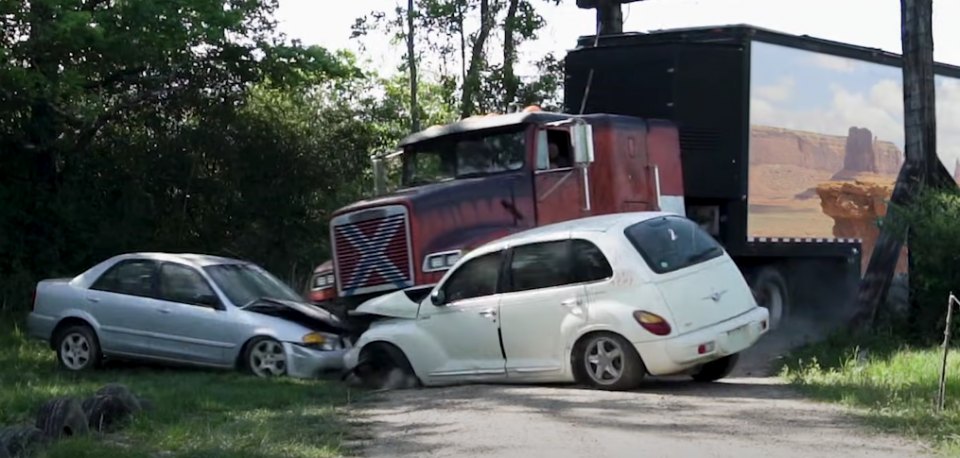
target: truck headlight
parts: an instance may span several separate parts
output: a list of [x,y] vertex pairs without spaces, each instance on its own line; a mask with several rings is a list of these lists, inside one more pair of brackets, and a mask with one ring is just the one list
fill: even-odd
[[432,272],[448,270],[455,265],[460,258],[462,254],[461,250],[454,250],[429,254],[424,258],[423,271],[426,272]]

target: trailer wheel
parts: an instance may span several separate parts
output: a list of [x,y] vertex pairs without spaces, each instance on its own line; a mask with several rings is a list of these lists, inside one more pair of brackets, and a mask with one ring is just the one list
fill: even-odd
[[768,309],[770,317],[769,330],[775,330],[782,326],[789,314],[789,296],[786,282],[779,270],[773,267],[764,267],[755,274],[751,285],[750,285],[758,305]]

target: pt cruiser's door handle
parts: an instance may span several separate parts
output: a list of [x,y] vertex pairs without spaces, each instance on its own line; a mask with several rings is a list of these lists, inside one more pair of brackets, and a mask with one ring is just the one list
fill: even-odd
[[580,299],[569,299],[562,302],[561,303],[562,306],[567,307],[579,306],[583,304],[582,300]]
[[486,309],[479,312],[478,311],[479,315],[489,318],[494,318],[497,316],[497,312],[493,309]]

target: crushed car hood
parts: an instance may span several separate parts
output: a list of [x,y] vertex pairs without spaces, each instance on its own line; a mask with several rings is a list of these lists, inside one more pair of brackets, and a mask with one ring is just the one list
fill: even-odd
[[379,296],[364,302],[351,312],[351,315],[376,315],[395,318],[416,319],[418,313],[419,303],[413,299],[421,296],[424,288],[428,294],[431,287],[419,287],[412,290],[403,290]]
[[291,301],[266,298],[262,298],[241,308],[243,310],[281,318],[294,322],[315,330],[339,333],[350,330],[348,325],[329,312],[317,306]]

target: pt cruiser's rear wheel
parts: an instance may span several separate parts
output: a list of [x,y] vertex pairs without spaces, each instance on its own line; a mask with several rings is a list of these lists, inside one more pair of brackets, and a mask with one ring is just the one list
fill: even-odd
[[607,390],[628,390],[637,387],[644,377],[646,370],[640,357],[633,346],[621,336],[608,333],[602,333],[589,336],[577,346],[577,355],[575,361],[575,373],[579,381],[587,383],[596,388]]

